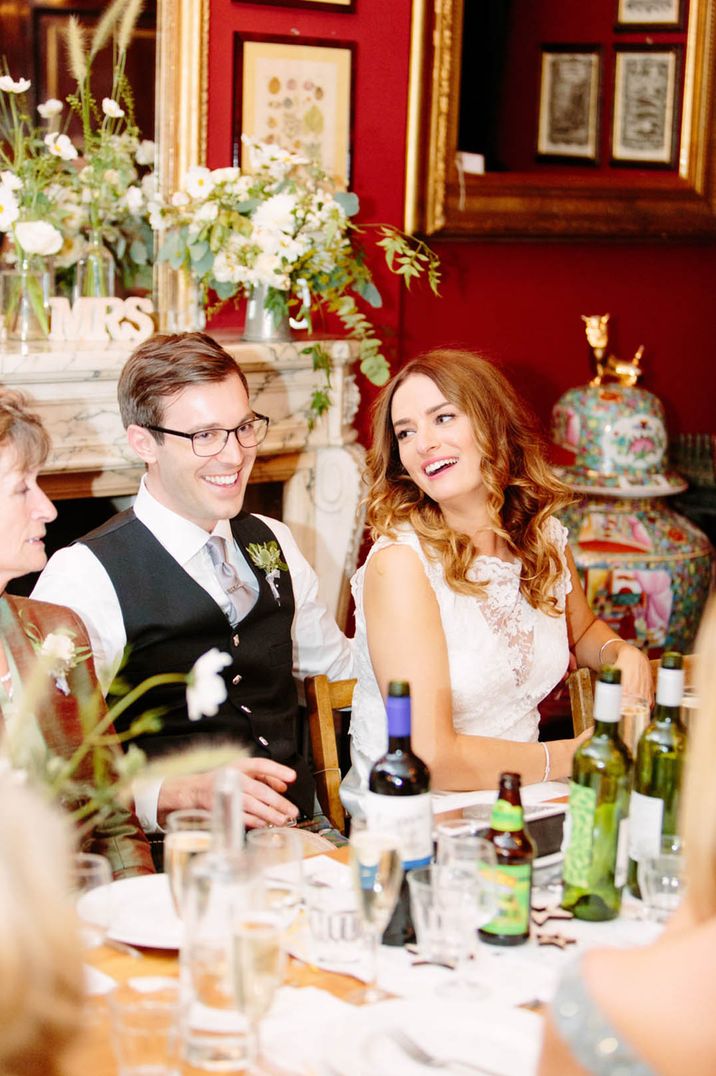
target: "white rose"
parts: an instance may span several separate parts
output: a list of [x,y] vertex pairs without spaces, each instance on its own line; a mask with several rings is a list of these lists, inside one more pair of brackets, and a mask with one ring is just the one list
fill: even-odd
[[188,716],[191,721],[199,720],[203,716],[212,716],[216,714],[220,705],[227,698],[227,690],[225,682],[219,674],[221,670],[231,664],[231,657],[215,647],[205,653],[197,660],[188,676],[186,692]]
[[0,171],[0,182],[11,191],[16,191],[21,189],[23,184],[20,178],[10,170]]
[[54,98],[50,98],[46,101],[38,105],[37,110],[43,119],[50,119],[58,115],[63,110],[63,102]]
[[110,118],[120,118],[126,115],[124,111],[114,99],[105,96],[102,101],[102,110],[105,115]]
[[213,189],[214,183],[211,172],[207,167],[197,166],[188,170],[184,178],[183,189],[193,198],[198,198],[205,199]]
[[297,204],[296,196],[288,193],[282,193],[273,196],[258,206],[251,217],[256,229],[264,229],[268,231],[276,230],[290,234],[294,230],[296,223],[293,214]]
[[61,249],[63,240],[60,232],[47,221],[27,221],[17,223],[14,229],[17,242],[24,251],[29,254],[38,254],[47,256],[55,254]]
[[144,201],[144,196],[141,189],[136,186],[130,186],[127,190],[125,196],[126,205],[132,215],[137,215],[141,212]]
[[155,142],[145,139],[140,142],[135,153],[135,161],[141,166],[150,166],[154,163],[155,153]]
[[18,94],[26,92],[31,87],[31,81],[21,77],[18,81],[14,81],[9,75],[0,76],[0,90],[5,92]]
[[218,212],[218,207],[216,203],[208,202],[199,207],[196,213],[196,219],[203,222],[210,222],[216,219]]
[[78,152],[67,135],[63,134],[50,133],[44,136],[44,141],[51,155],[60,157],[62,160],[67,161],[77,158]]
[[66,634],[59,632],[53,632],[46,636],[41,646],[40,653],[43,657],[49,657],[55,664],[55,666],[61,666],[65,669],[69,667],[75,655],[75,647],[71,638]]
[[171,201],[172,206],[179,208],[188,205],[190,200],[188,195],[182,191],[177,191],[172,194]]
[[17,219],[19,215],[19,207],[13,191],[5,182],[0,183],[0,231],[7,232]]

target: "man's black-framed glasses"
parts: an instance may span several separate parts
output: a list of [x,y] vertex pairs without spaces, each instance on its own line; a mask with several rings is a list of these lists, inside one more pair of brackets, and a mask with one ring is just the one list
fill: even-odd
[[234,433],[240,446],[246,448],[256,447],[263,442],[267,434],[270,422],[269,417],[255,413],[253,418],[232,429],[211,428],[193,433],[188,433],[159,426],[151,425],[144,427],[152,431],[185,438],[191,440],[193,450],[196,455],[202,457],[210,457],[218,454],[225,448],[230,434]]

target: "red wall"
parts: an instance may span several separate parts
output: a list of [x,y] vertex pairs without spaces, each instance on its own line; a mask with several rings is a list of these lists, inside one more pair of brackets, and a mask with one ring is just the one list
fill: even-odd
[[[439,301],[424,286],[402,294],[391,276],[377,273],[385,304],[380,314],[380,330],[401,361],[428,347],[450,344],[481,350],[505,366],[545,420],[559,393],[591,376],[580,314],[612,313],[612,350],[621,357],[631,356],[639,344],[645,344],[643,385],[663,398],[673,432],[714,430],[716,335],[713,312],[716,289],[716,258],[713,245],[658,243],[650,244],[441,242],[434,244],[443,261],[444,283]],[[209,163],[214,168],[231,162],[233,31],[355,42],[353,161],[352,187],[361,199],[361,215],[366,221],[402,223],[410,16],[410,0],[356,0],[355,12],[339,12],[228,0],[211,0],[209,95]]]

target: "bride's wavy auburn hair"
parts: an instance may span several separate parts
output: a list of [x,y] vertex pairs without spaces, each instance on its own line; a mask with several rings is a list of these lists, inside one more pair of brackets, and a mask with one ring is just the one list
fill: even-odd
[[544,536],[547,519],[573,501],[572,492],[554,476],[545,459],[545,440],[535,416],[519,397],[502,372],[490,362],[474,354],[460,350],[438,349],[410,361],[382,390],[373,408],[373,443],[367,455],[367,522],[374,540],[381,536],[395,537],[398,528],[406,524],[414,529],[427,556],[442,564],[448,585],[456,592],[484,597],[487,583],[467,578],[476,553],[470,538],[449,528],[437,503],[419,489],[403,468],[391,416],[392,402],[397,389],[413,375],[423,375],[432,380],[451,404],[468,417],[482,459],[481,476],[487,491],[487,510],[491,525],[522,565],[520,590],[531,606],[553,616],[563,611],[552,592],[564,569],[557,547]]

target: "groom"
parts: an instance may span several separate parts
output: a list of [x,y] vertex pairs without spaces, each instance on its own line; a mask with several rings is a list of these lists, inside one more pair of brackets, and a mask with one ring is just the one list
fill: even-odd
[[[251,409],[246,379],[234,359],[209,336],[199,333],[154,336],[140,345],[125,364],[118,385],[119,407],[130,446],[147,467],[134,506],[51,558],[32,595],[75,609],[87,626],[103,691],[107,691],[122,662],[122,680],[132,685],[157,672],[188,672],[199,656],[214,646],[231,658],[223,673],[228,696],[216,715],[193,724],[188,717],[183,685],[168,685],[151,693],[143,703],[123,714],[123,729],[147,704],[164,708],[161,733],[143,735],[135,742],[151,756],[202,742],[238,741],[248,747],[252,757],[242,761],[245,817],[247,826],[281,825],[314,814],[314,784],[308,765],[296,748],[298,707],[294,677],[324,673],[333,679],[352,676],[351,648],[318,596],[317,579],[285,524],[242,511],[248,480],[269,421]],[[150,831],[162,826],[168,812],[180,807],[210,807],[212,773],[139,782],[135,803],[142,825]]]

